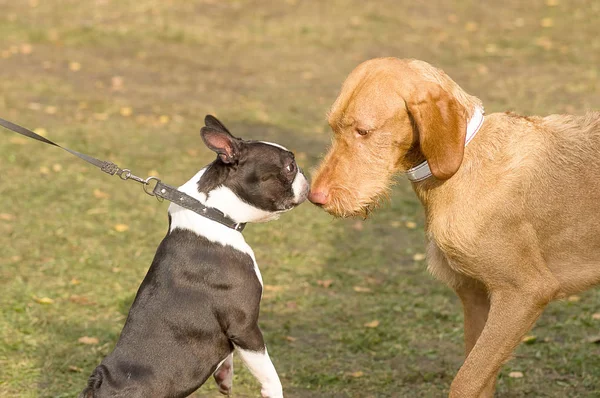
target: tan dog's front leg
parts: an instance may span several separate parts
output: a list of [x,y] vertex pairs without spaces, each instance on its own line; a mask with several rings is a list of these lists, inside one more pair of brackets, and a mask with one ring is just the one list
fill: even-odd
[[508,359],[514,349],[542,312],[547,303],[554,297],[558,289],[558,282],[552,278],[541,278],[537,280],[529,280],[527,286],[506,288],[491,293],[489,315],[483,331],[451,385],[450,398],[479,398],[494,380],[503,362]]
[[[461,301],[463,306],[464,320],[464,329],[465,357],[467,357],[476,343],[486,323],[490,307],[489,293],[483,284],[469,278],[459,285],[455,290]],[[483,391],[478,398],[493,398],[495,389],[496,379],[494,376],[488,383]]]

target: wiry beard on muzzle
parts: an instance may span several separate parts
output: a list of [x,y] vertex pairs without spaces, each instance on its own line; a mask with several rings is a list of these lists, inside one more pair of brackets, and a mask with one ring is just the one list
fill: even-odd
[[360,217],[367,220],[371,213],[390,200],[390,186],[388,184],[378,192],[365,199],[357,198],[355,192],[345,187],[336,187],[331,193],[331,200],[324,208],[327,212],[337,217],[341,218]]

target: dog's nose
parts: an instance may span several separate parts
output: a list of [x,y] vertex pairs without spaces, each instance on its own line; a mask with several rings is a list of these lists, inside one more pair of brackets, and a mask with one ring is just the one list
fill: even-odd
[[308,197],[309,201],[316,205],[324,205],[327,203],[328,199],[328,192],[324,190],[311,190]]

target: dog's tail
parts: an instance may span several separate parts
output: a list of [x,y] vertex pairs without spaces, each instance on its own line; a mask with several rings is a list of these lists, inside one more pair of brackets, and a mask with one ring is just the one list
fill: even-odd
[[108,368],[104,365],[98,365],[94,370],[90,376],[88,380],[88,385],[81,393],[77,398],[95,398],[97,397],[96,393],[100,388],[102,384],[109,376]]

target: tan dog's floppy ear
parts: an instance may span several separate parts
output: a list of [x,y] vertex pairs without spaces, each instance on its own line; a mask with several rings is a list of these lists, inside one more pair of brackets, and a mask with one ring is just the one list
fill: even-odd
[[453,96],[434,83],[425,83],[418,86],[412,96],[406,100],[408,111],[418,131],[418,137],[421,151],[428,162],[432,173],[438,180],[447,180],[457,172],[462,162],[464,151],[466,131],[465,109]]

